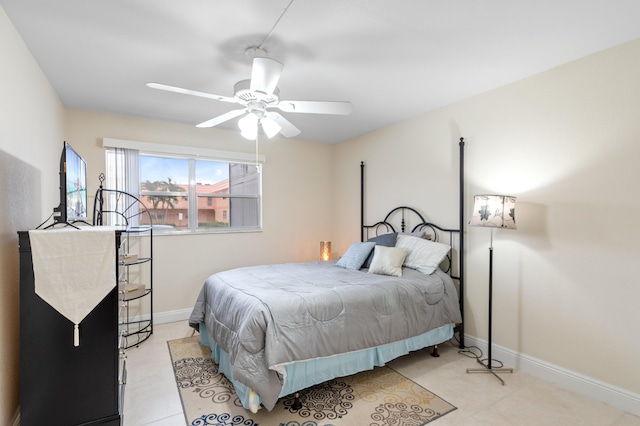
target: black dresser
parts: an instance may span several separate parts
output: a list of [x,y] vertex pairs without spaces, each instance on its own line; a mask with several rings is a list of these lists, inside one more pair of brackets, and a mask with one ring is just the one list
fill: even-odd
[[119,348],[120,344],[118,325],[119,308],[117,286],[98,304],[80,324],[80,345],[76,347],[73,340],[73,323],[58,312],[35,293],[33,266],[28,231],[19,232],[20,268],[20,421],[22,426],[41,425],[120,425],[123,388],[125,380],[124,359]]

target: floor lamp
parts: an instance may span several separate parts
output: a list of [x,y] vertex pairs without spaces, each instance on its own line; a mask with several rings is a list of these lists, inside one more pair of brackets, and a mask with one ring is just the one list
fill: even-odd
[[487,227],[491,230],[491,237],[489,251],[489,280],[488,325],[488,357],[485,364],[482,360],[478,359],[478,361],[484,368],[472,369],[467,369],[467,373],[491,373],[504,385],[504,381],[496,373],[502,372],[507,373],[512,373],[514,369],[508,368],[494,368],[492,365],[492,309],[493,287],[492,283],[493,273],[493,234],[494,228],[511,229],[516,229],[515,214],[515,197],[502,195],[475,195],[474,201],[473,213],[470,222],[470,226]]

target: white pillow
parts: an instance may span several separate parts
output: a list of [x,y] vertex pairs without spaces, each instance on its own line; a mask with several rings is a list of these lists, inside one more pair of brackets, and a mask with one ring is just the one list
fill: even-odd
[[403,235],[398,235],[396,243],[396,247],[406,248],[410,251],[404,262],[404,266],[417,270],[428,275],[434,272],[450,251],[451,247],[448,245],[431,241],[421,238]]
[[396,247],[389,247],[377,245],[374,248],[373,258],[369,267],[368,273],[401,277],[402,275],[402,265],[408,253],[408,249]]

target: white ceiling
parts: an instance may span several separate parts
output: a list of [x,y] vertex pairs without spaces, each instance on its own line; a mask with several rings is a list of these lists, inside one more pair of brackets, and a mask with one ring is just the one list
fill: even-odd
[[[348,100],[355,108],[349,116],[281,113],[303,131],[298,139],[328,143],[340,142],[640,37],[640,0],[294,0],[256,0],[0,0],[0,3],[67,108],[119,114],[186,123],[194,125],[237,107],[229,103],[150,89],[144,84],[151,81],[232,97],[234,83],[250,77],[251,61],[243,54],[248,47],[262,44],[272,58],[285,63],[279,85],[281,98],[296,100]],[[219,126],[237,131],[236,119]],[[287,11],[267,37],[287,6]]]

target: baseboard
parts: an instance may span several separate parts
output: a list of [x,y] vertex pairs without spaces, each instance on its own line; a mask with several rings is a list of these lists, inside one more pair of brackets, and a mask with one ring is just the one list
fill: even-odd
[[[162,324],[181,321],[186,321],[189,319],[192,309],[186,309],[173,311],[159,312],[155,312],[153,315],[153,320],[154,324]],[[142,315],[129,318],[131,322],[141,321],[145,321],[149,320],[149,314]]]
[[153,316],[155,324],[161,324],[180,321],[184,321],[188,320],[190,315],[192,311],[192,308],[187,309],[155,313]]
[[[584,395],[640,417],[640,395],[563,368],[554,365],[530,356],[518,353],[506,348],[492,344],[492,358],[497,359],[514,368],[538,378],[544,379],[570,391]],[[465,334],[465,346],[478,346],[486,355],[487,351],[487,341]]]

